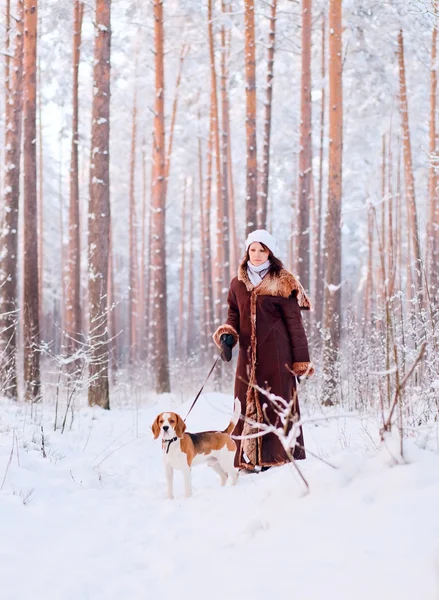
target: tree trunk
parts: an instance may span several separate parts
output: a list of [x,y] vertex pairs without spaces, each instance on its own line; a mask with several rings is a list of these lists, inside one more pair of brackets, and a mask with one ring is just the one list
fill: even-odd
[[369,207],[367,212],[368,222],[368,251],[367,272],[364,299],[364,317],[365,329],[368,330],[372,319],[373,304],[372,299],[374,295],[373,274],[373,243],[374,235],[373,237],[374,225],[374,216],[373,209]]
[[217,196],[215,254],[213,278],[215,286],[214,294],[215,320],[215,327],[219,326],[222,321],[223,311],[224,266],[225,262],[223,238],[224,211],[223,188],[223,180],[221,172],[221,161],[218,102],[214,39],[212,20],[212,0],[208,0],[208,29],[211,81],[211,110],[216,171],[216,190]]
[[[230,245],[229,200],[229,157],[228,146],[230,142],[229,111],[228,86],[228,56],[229,52],[227,42],[228,38],[224,24],[221,28],[221,74],[220,78],[222,121],[221,142],[221,178],[222,225],[223,267],[223,289],[228,287],[230,272]],[[222,0],[222,13],[225,14],[231,10],[227,1],[228,9],[226,11],[226,2]],[[226,299],[223,293],[223,301],[224,305],[222,312],[226,311],[225,301]]]
[[256,69],[255,46],[255,33],[254,0],[245,0],[244,24],[245,30],[245,65],[246,87],[246,141],[247,163],[246,186],[246,235],[255,229],[257,225],[257,140],[256,117]]
[[377,297],[379,300],[379,311],[378,322],[382,322],[384,315],[386,299],[386,295],[385,291],[386,285],[386,275],[385,262],[383,258],[386,253],[386,205],[385,201],[386,195],[386,137],[384,133],[382,136],[382,153],[381,176],[381,230],[379,230],[378,222],[377,221],[379,252],[379,274],[377,290]]
[[37,63],[37,0],[25,0],[24,5],[24,140],[23,145],[25,178],[24,179],[24,217],[23,221],[24,231],[23,235],[24,253],[23,276],[23,336],[24,358],[24,396],[26,401],[37,401],[40,397],[39,322],[38,247],[37,214],[37,180],[36,129],[37,87],[36,83]]
[[403,138],[404,168],[405,191],[408,211],[409,231],[412,242],[412,250],[415,261],[415,277],[414,281],[416,288],[416,293],[422,304],[422,260],[418,228],[417,210],[416,206],[414,176],[412,163],[411,146],[408,113],[408,106],[404,60],[403,33],[401,29],[398,36],[398,47],[400,90],[400,108],[402,124]]
[[298,197],[299,205],[298,218],[299,240],[298,274],[305,289],[309,289],[310,283],[310,208],[312,189],[312,116],[311,93],[311,51],[312,33],[311,29],[312,11],[312,0],[302,0],[302,66],[301,99],[300,149],[299,160],[299,192]]
[[324,14],[322,20],[321,59],[321,79],[322,83],[321,92],[320,129],[319,177],[319,190],[316,219],[317,227],[315,278],[315,323],[322,323],[323,311],[324,289],[324,262],[322,254],[323,194],[323,169],[324,147],[325,111],[325,107],[326,99],[325,95],[326,59],[326,19]]
[[96,0],[94,65],[93,74],[93,85],[94,89],[92,113],[90,176],[90,191],[88,225],[89,231],[88,247],[89,253],[89,308],[90,318],[89,335],[91,346],[91,358],[89,368],[89,378],[88,401],[90,405],[97,405],[109,410],[109,385],[108,376],[109,356],[108,333],[108,272],[110,225],[111,220],[110,207],[109,148],[110,120],[110,76],[111,28],[111,0]]
[[[44,191],[44,181],[43,158],[44,154],[43,149],[43,134],[42,111],[41,80],[41,73],[40,62],[38,59],[37,70],[37,75],[38,103],[37,101],[38,117],[38,182],[37,211],[38,219],[38,274],[39,288],[38,292],[39,296],[39,310],[41,331],[44,331],[44,311],[43,298],[44,276],[44,205],[43,201]],[[61,287],[63,284],[63,271],[64,263],[61,259]],[[60,156],[60,173],[61,171],[62,160]],[[60,138],[60,145],[62,148],[62,138]],[[61,338],[62,336],[62,323],[61,325]],[[61,241],[62,239],[62,229],[61,231]],[[60,314],[64,313],[61,309]]]
[[[8,114],[7,116],[11,91],[11,79],[10,75],[11,53],[10,47],[11,45],[11,16],[10,12],[11,6],[11,0],[6,0],[5,21],[5,49],[4,56],[5,66],[4,89],[5,117],[5,125],[7,125],[8,119]],[[3,175],[4,177],[3,169],[0,169],[0,198],[3,198]],[[0,164],[3,164],[4,157],[3,154],[3,148],[0,148]],[[3,222],[3,206],[0,204],[0,222]]]
[[145,255],[146,247],[146,230],[147,200],[147,186],[145,140],[143,140],[142,147],[142,199],[141,222],[141,246],[140,255],[139,278],[139,287],[138,314],[139,320],[138,324],[139,334],[139,356],[142,361],[145,359],[145,327],[146,305],[146,279],[145,275],[146,269]]
[[108,261],[108,279],[107,284],[108,306],[108,317],[110,337],[108,350],[109,354],[109,361],[111,368],[111,373],[112,381],[115,381],[119,356],[120,356],[119,351],[120,328],[118,326],[118,310],[119,306],[116,303],[115,285],[114,276],[114,256],[113,243],[112,226],[110,221]]
[[388,230],[387,239],[387,260],[388,258],[387,269],[389,282],[388,283],[388,292],[389,298],[393,296],[394,291],[395,273],[395,262],[394,258],[395,252],[394,227],[394,208],[393,185],[393,174],[392,170],[393,158],[392,151],[391,134],[389,134],[388,153],[387,186],[387,193],[388,197],[387,204],[387,232]]
[[[128,308],[129,356],[131,364],[135,361],[137,354],[137,334],[138,312],[138,262],[137,243],[136,210],[135,183],[136,161],[137,129],[137,95],[136,82],[134,82],[135,89],[134,94],[132,114],[131,149],[130,166],[129,201],[129,283]],[[135,77],[137,77],[137,59],[136,61]]]
[[171,121],[169,131],[169,140],[165,162],[165,190],[164,194],[166,198],[172,154],[174,134],[178,103],[179,92],[184,63],[186,57],[189,50],[187,46],[183,45],[180,52],[180,56],[179,69],[176,82]]
[[186,273],[185,269],[186,263],[185,257],[186,243],[186,212],[187,190],[187,178],[185,178],[183,193],[183,200],[181,220],[181,261],[180,265],[179,310],[178,338],[177,343],[177,349],[178,355],[181,360],[183,359],[183,351],[184,345],[183,341],[184,335],[184,309],[185,291]]
[[194,221],[195,199],[195,186],[192,184],[192,191],[190,209],[190,225],[189,248],[188,286],[187,319],[186,346],[186,357],[189,359],[194,349],[194,345],[196,334],[194,311],[194,231]]
[[[226,88],[226,94],[227,110],[224,111],[225,120],[222,125],[223,129],[227,136],[227,181],[228,213],[229,243],[229,271],[227,280],[231,279],[235,276],[240,259],[237,238],[234,189],[233,176],[232,143],[230,121],[230,104],[228,91]],[[228,28],[225,42],[226,50],[226,64],[229,64],[230,59],[231,39],[231,28]],[[226,15],[232,12],[231,4],[230,2],[224,5]],[[230,73],[228,69],[227,76]]]
[[154,323],[155,346],[154,351],[154,362],[156,377],[156,393],[165,393],[170,391],[168,343],[166,263],[166,187],[165,145],[164,100],[164,41],[163,18],[163,0],[154,0],[155,44],[155,93],[153,155],[152,208],[151,265],[154,279],[153,292],[154,313],[153,317]]
[[342,98],[342,5],[341,0],[330,0],[329,5],[329,134],[328,181],[328,201],[325,230],[325,290],[323,364],[324,380],[322,400],[324,404],[331,404],[336,400],[339,380],[339,366],[338,359],[340,342],[341,322],[341,224],[342,176],[343,107]]
[[[203,317],[203,333],[201,337],[203,347],[206,351],[211,346],[212,324],[212,308],[210,291],[211,285],[210,247],[208,245],[208,228],[209,230],[207,207],[204,206],[204,195],[203,191],[204,187],[203,174],[201,134],[198,137],[198,164],[200,219],[201,255],[204,259],[201,261],[202,277],[202,297],[201,310]],[[210,133],[209,133],[208,156],[208,160],[211,164],[209,157],[209,152],[211,152]],[[201,120],[200,113],[198,110],[198,124]],[[206,205],[208,191],[206,187]],[[208,171],[207,178],[211,177]]]
[[289,262],[290,268],[293,273],[296,273],[298,268],[298,225],[297,221],[294,217],[298,211],[298,177],[297,179],[299,157],[296,153],[293,157],[292,174],[292,193],[291,202],[293,218],[291,220],[290,239],[289,250]]
[[71,162],[70,171],[70,193],[67,267],[65,292],[66,296],[65,325],[67,350],[70,354],[74,354],[78,348],[78,342],[81,336],[81,313],[80,280],[81,267],[80,262],[80,229],[79,196],[78,146],[79,142],[79,92],[78,88],[82,25],[84,5],[80,0],[75,0],[74,7],[73,52],[73,104],[72,127]]
[[18,288],[18,226],[20,186],[20,168],[23,98],[23,55],[24,23],[23,0],[17,0],[17,15],[14,54],[12,65],[9,75],[9,101],[6,105],[5,120],[5,133],[3,217],[0,237],[3,250],[0,254],[0,312],[1,316],[0,329],[0,339],[1,361],[0,365],[2,393],[13,398],[17,398],[16,347],[16,335],[18,320],[17,292]]
[[211,231],[210,227],[211,213],[212,174],[212,169],[213,139],[214,135],[213,130],[213,118],[211,109],[207,155],[207,163],[206,186],[205,198],[204,223],[204,243],[205,251],[203,265],[205,288],[205,304],[206,320],[205,324],[206,328],[206,336],[209,343],[211,342],[211,337],[213,333],[213,327],[214,323],[213,310],[212,260],[211,253]]
[[[146,330],[146,344],[147,356],[153,359],[154,351],[154,334],[155,324],[153,320],[154,316],[154,287],[155,283],[154,276],[154,268],[152,264],[152,249],[153,215],[152,196],[153,192],[152,187],[154,179],[154,171],[155,167],[153,158],[154,148],[154,133],[152,137],[153,138],[151,164],[151,201],[149,205],[148,237],[147,252],[148,256],[146,260],[147,268],[147,273],[146,298],[145,302]],[[151,359],[151,364],[154,362]]]
[[427,230],[427,249],[428,255],[427,266],[429,278],[429,284],[431,288],[431,296],[437,300],[437,296],[439,284],[439,275],[437,266],[439,257],[439,197],[438,186],[437,165],[433,162],[438,155],[436,117],[437,91],[437,29],[436,24],[433,27],[432,39],[431,62],[430,116],[429,133],[429,150],[430,156],[429,179],[429,216]]
[[264,109],[264,123],[262,163],[260,170],[261,179],[259,183],[260,190],[258,196],[258,227],[264,229],[267,227],[267,204],[269,185],[270,157],[270,149],[272,110],[273,85],[274,69],[276,22],[277,0],[272,0],[271,5],[270,25],[269,29],[267,59],[267,74]]

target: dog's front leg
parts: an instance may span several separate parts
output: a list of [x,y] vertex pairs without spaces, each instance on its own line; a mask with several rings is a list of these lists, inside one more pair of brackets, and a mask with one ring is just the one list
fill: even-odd
[[187,468],[183,470],[184,485],[185,497],[187,498],[192,496],[191,474],[191,469],[192,468],[188,467]]
[[174,471],[172,467],[168,464],[165,464],[165,469],[167,484],[167,497],[168,499],[172,499],[174,498],[173,491],[173,479]]

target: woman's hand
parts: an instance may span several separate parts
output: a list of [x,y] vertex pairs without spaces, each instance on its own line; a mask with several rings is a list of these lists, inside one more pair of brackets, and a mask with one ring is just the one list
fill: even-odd
[[223,333],[220,338],[221,350],[222,348],[221,359],[225,362],[230,362],[232,358],[232,349],[234,345],[234,339],[231,334]]

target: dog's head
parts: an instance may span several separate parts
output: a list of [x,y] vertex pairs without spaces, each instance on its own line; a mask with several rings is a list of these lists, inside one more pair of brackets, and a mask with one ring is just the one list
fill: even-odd
[[163,440],[171,439],[176,436],[179,438],[183,437],[183,434],[186,429],[186,426],[183,420],[178,414],[171,412],[166,412],[158,414],[152,425],[152,430],[155,440],[161,435]]

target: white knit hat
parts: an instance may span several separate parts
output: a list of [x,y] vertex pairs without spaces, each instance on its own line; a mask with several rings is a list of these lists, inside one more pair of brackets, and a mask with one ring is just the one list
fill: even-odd
[[246,252],[252,243],[257,242],[264,244],[272,253],[274,256],[276,253],[276,241],[272,235],[268,231],[261,229],[252,232],[247,236],[246,243]]

